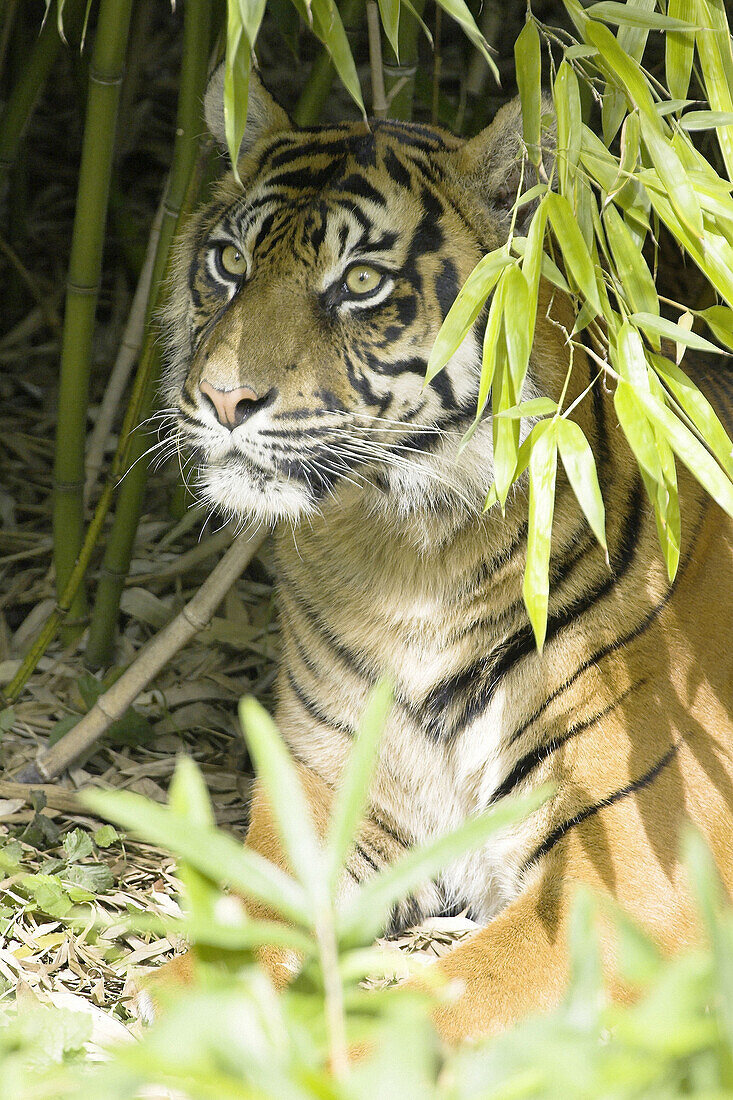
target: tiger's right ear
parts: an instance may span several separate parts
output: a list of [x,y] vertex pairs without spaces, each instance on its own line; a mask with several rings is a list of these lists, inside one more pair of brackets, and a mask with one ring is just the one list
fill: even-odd
[[[282,130],[293,130],[294,126],[286,112],[265,88],[256,71],[252,68],[249,79],[246,127],[239,151],[238,159],[263,136]],[[207,126],[213,137],[223,148],[227,149],[224,109],[224,88],[225,64],[223,60],[213,72],[208,82],[204,98],[204,113]]]

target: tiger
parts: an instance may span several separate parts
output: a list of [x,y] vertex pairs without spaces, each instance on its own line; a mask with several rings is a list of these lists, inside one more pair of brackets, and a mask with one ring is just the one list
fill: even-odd
[[[346,900],[372,874],[514,794],[550,785],[551,795],[528,816],[454,862],[394,907],[384,934],[392,936],[433,916],[465,913],[481,927],[435,964],[462,994],[434,1009],[437,1027],[448,1042],[493,1033],[561,1001],[568,977],[567,930],[579,885],[615,900],[669,952],[695,943],[699,934],[679,849],[681,832],[690,823],[705,836],[729,893],[733,884],[733,622],[733,544],[731,521],[684,469],[679,475],[684,530],[678,575],[670,584],[640,472],[615,417],[611,385],[594,383],[599,366],[578,340],[566,403],[591,444],[607,509],[608,558],[593,534],[561,470],[557,479],[546,642],[538,651],[521,592],[528,537],[527,475],[518,481],[502,510],[483,507],[493,470],[491,414],[465,439],[476,415],[485,309],[443,371],[425,385],[429,351],[460,288],[479,260],[526,226],[533,204],[516,205],[518,189],[531,183],[518,101],[504,105],[480,134],[464,140],[437,126],[384,119],[298,128],[253,72],[237,172],[226,171],[206,205],[191,217],[178,244],[165,320],[164,402],[175,411],[177,433],[195,457],[200,498],[238,521],[272,525],[282,644],[275,712],[319,828],[324,831],[369,693],[385,673],[393,678],[395,698],[384,730],[366,814],[344,870],[339,895]],[[542,281],[524,397],[559,397],[567,376],[574,313],[566,297]],[[264,791],[256,782],[246,843],[252,850],[287,868]],[[222,66],[211,77],[204,100],[207,126],[222,150],[226,147]],[[276,983],[287,981],[292,961],[271,951],[268,964]],[[180,979],[191,970],[186,956],[170,964]],[[609,966],[615,946],[609,929],[602,948]],[[731,385],[717,377],[718,398],[730,399]],[[547,131],[543,156],[553,157],[553,134]]]

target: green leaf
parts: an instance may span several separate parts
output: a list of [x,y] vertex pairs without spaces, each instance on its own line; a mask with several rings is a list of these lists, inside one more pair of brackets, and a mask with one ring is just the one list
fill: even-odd
[[723,126],[733,126],[733,112],[713,111],[690,111],[680,118],[680,125],[687,131],[696,131],[707,130]]
[[[626,112],[626,96],[616,87],[612,74],[608,74],[611,78],[604,91],[602,107],[602,127],[604,139],[609,147],[616,134]],[[643,55],[650,28],[638,24],[632,25],[627,22],[619,26],[616,37],[619,47],[633,61],[639,62]],[[656,5],[655,0],[628,0],[622,7],[625,16],[644,18],[648,13],[652,13]]]
[[105,849],[111,846],[112,844],[121,839],[116,829],[111,825],[104,825],[95,831],[93,836],[94,842],[99,848]]
[[76,885],[93,895],[107,893],[114,884],[114,879],[110,869],[105,863],[89,863],[85,864],[75,864],[66,868],[59,874],[64,882]]
[[733,310],[729,307],[717,305],[701,311],[697,314],[704,319],[719,341],[733,350]]
[[339,786],[331,816],[326,850],[328,882],[332,891],[340,874],[350,847],[353,843],[367,804],[370,783],[373,776],[380,741],[394,698],[393,685],[387,680],[381,680],[370,694],[349,759]]
[[339,917],[338,926],[339,937],[344,943],[370,942],[383,926],[385,917],[396,902],[405,897],[415,888],[432,878],[456,859],[481,846],[496,832],[524,819],[544,802],[552,791],[548,786],[543,786],[526,795],[503,799],[487,813],[468,819],[452,832],[441,836],[421,847],[410,850],[392,865],[364,883],[358,893],[347,901]]
[[16,720],[15,709],[10,706],[0,710],[0,737],[12,728]]
[[710,352],[717,354],[725,354],[721,349],[693,331],[687,329],[678,324],[660,316],[646,312],[637,312],[630,317],[630,321],[638,325],[647,333],[664,337],[676,343],[691,347],[701,351]]
[[549,586],[549,567],[557,459],[557,422],[551,422],[553,426],[540,437],[532,448],[529,463],[529,508],[526,564],[523,583],[523,595],[533,629],[538,649],[542,651],[546,632]]
[[579,163],[582,132],[582,118],[580,94],[577,78],[574,71],[564,59],[558,70],[553,87],[553,95],[557,119],[557,161],[560,176],[561,192],[567,196],[570,184]]
[[599,484],[594,456],[583,432],[578,424],[562,417],[557,423],[557,440],[559,452],[569,481],[577,499],[598,541],[603,548],[607,549],[605,530],[605,511]]
[[[177,761],[169,792],[169,808],[182,819],[204,827],[214,827],[213,810],[202,774],[192,757],[181,756]],[[183,885],[188,909],[194,917],[207,921],[215,917],[215,907],[219,892],[210,877],[183,861],[179,866],[178,873]]]
[[399,32],[400,10],[400,0],[379,0],[379,7],[381,19],[387,38],[394,52],[395,56],[399,61]]
[[33,898],[39,909],[50,916],[62,919],[68,915],[73,905],[59,878],[55,875],[35,874],[24,876],[21,881],[22,886]]
[[273,720],[257,700],[250,696],[242,699],[239,705],[239,717],[258,778],[262,784],[291,868],[308,894],[323,900],[326,891],[322,848],[316,835],[310,809],[294,763]]
[[249,80],[251,64],[251,45],[247,37],[238,4],[231,2],[228,6],[228,13],[224,94],[224,114],[227,145],[235,178],[241,183],[238,173],[239,152],[246,127]]
[[580,291],[598,315],[603,312],[596,283],[594,264],[569,203],[564,197],[551,192],[546,197],[547,210],[555,236],[562,251],[564,260]]
[[[693,35],[683,31],[670,31],[665,37],[665,68],[668,87],[673,97],[683,99],[687,96],[693,63],[695,39]],[[695,0],[669,0],[668,7],[669,16],[691,22],[695,15]]]
[[63,846],[66,857],[71,862],[86,858],[92,855],[93,849],[92,841],[88,833],[78,827],[63,835]]
[[245,848],[233,838],[215,829],[183,820],[170,809],[127,791],[102,791],[85,789],[79,796],[96,815],[109,818],[148,842],[167,849],[205,875],[247,896],[251,896],[301,926],[312,927],[311,911],[304,892],[298,883],[283,871],[250,849]]
[[496,284],[503,269],[513,262],[505,246],[483,257],[471,273],[461,289],[443,322],[430,355],[426,375],[426,382],[430,381],[446,364],[459,347],[475,322],[489,294]]
[[239,12],[246,36],[252,47],[255,45],[265,9],[266,0],[233,0],[233,2],[238,4]]
[[[659,484],[664,480],[655,436],[644,410],[637,397],[634,389],[628,382],[620,381],[614,394],[614,405],[620,424],[633,453],[643,473],[647,475],[654,484]],[[656,495],[651,491],[652,498]]]
[[[695,36],[703,75],[703,81],[708,101],[713,110],[728,114],[733,112],[733,50],[723,0],[695,0],[696,11],[702,27]],[[733,178],[733,125],[725,125],[715,129],[729,178]]]
[[658,428],[675,453],[705,489],[729,515],[733,516],[733,484],[709,452],[669,408],[658,400],[651,393],[637,392],[637,396],[654,428]]
[[611,74],[620,81],[629,98],[645,115],[658,122],[653,99],[648,81],[638,63],[623,50],[616,38],[605,26],[592,20],[588,20],[584,31],[587,41],[598,49]]
[[655,283],[645,261],[624,221],[614,206],[609,204],[604,210],[602,215],[609,243],[618,275],[629,304],[634,313],[659,316],[659,302]]
[[496,413],[496,417],[502,417],[512,419],[519,419],[523,417],[528,417],[554,415],[557,410],[557,404],[549,398],[543,397],[531,399]]
[[533,19],[529,18],[525,23],[515,43],[514,50],[517,83],[521,102],[523,129],[523,137],[529,158],[536,167],[541,164],[540,131],[541,101],[541,65],[539,32]]
[[365,119],[366,115],[358,75],[347,36],[337,7],[334,0],[293,0],[303,18],[326,48],[341,80]]
[[441,8],[457,22],[469,39],[483,56],[492,72],[498,84],[501,83],[498,69],[490,53],[490,47],[479,30],[473,16],[464,0],[437,0]]
[[696,26],[682,19],[666,16],[656,12],[644,10],[629,3],[613,2],[613,0],[601,0],[601,2],[594,3],[586,8],[586,13],[593,18],[619,25],[650,30],[685,31],[696,31]]
[[680,220],[692,234],[700,237],[703,230],[702,214],[697,196],[686,171],[672,144],[646,116],[642,114],[640,121],[642,138],[661,181],[667,192],[669,200]]

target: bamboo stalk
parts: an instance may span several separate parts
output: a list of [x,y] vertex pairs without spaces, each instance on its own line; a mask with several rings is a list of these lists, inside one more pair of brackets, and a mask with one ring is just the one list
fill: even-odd
[[[420,22],[408,9],[401,8],[398,36],[400,55],[398,60],[389,44],[385,45],[387,61],[383,65],[387,99],[391,118],[408,121],[412,120],[416,77],[418,64],[418,45],[420,30]],[[413,7],[417,15],[421,17],[425,4],[425,0],[414,0]]]
[[[191,181],[202,128],[202,96],[206,75],[208,53],[200,47],[209,41],[211,8],[211,0],[200,0],[185,6],[183,56],[173,159],[163,210],[159,242],[153,267],[147,320],[149,325],[153,305],[160,297],[164,275],[173,234]],[[127,573],[139,521],[147,478],[147,467],[142,458],[148,442],[139,431],[132,440],[130,451],[131,466],[125,475],[118,499],[113,526],[108,538],[91,620],[86,652],[86,661],[95,667],[108,663],[112,652],[121,594]],[[146,419],[152,410],[160,363],[159,350],[156,344],[151,371],[141,404],[141,419]]]
[[252,534],[238,536],[204,583],[176,617],[142,648],[134,661],[111,687],[99,697],[91,709],[72,730],[39,757],[35,764],[25,770],[19,778],[22,783],[35,783],[54,778],[64,771],[99,739],[114,721],[118,720],[175,653],[207,626],[221,601],[257,551],[267,535],[267,530],[260,530]]
[[[90,72],[90,79],[71,253],[67,281],[66,305],[62,345],[54,475],[54,558],[57,593],[64,593],[82,545],[84,517],[83,498],[84,458],[89,380],[96,309],[99,289],[118,104],[131,11],[132,0],[101,0]],[[71,604],[71,613],[80,618],[86,606],[81,584]]]
[[[320,119],[334,79],[335,71],[330,55],[326,49],[322,48],[312,67],[293,114],[296,125],[306,127],[316,124]],[[365,0],[343,0],[339,7],[339,12],[347,34],[354,31],[358,27]]]
[[381,35],[381,26],[378,7],[375,0],[367,0],[366,6],[370,64],[372,92],[372,112],[375,117],[382,118],[387,117],[388,103],[386,98],[382,60]]
[[[57,27],[57,0],[53,0],[42,28],[29,55],[25,60],[20,77],[14,83],[0,121],[0,192],[2,192],[9,171],[15,161],[26,127],[52,68],[62,44]],[[64,11],[65,26],[74,35],[80,25],[85,6],[85,0],[66,0]]]
[[159,241],[163,211],[163,200],[161,200],[151,226],[145,258],[138,281],[118,353],[100,406],[95,425],[89,441],[86,464],[85,501],[89,499],[93,492],[103,464],[105,446],[130,375],[142,347],[148,302],[150,297],[154,262]]

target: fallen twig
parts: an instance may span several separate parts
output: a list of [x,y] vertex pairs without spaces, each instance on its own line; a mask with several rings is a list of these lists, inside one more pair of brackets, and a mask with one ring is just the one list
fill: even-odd
[[40,755],[38,759],[18,777],[21,783],[36,783],[54,778],[66,769],[99,739],[113,722],[118,720],[170,658],[196,634],[207,626],[220,602],[259,548],[267,534],[267,530],[259,530],[253,534],[238,536],[204,583],[176,617],[142,648],[135,660],[109,690],[99,697],[89,712],[55,745]]

